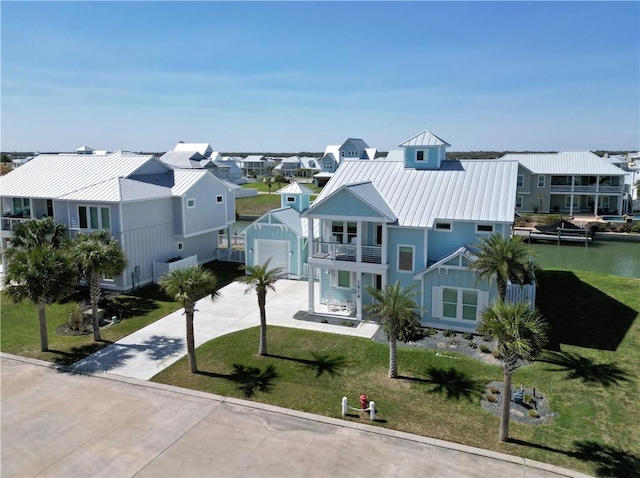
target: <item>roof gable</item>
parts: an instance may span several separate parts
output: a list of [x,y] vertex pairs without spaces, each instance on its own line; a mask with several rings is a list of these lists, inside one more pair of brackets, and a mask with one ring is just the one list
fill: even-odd
[[333,193],[324,200],[320,202],[316,201],[303,215],[308,216],[321,215],[334,216],[338,214],[342,215],[385,219],[389,223],[395,222],[397,218],[394,212],[389,206],[371,183],[346,185]]
[[450,147],[451,145],[437,136],[426,130],[425,130],[399,144],[400,147],[415,146],[443,146]]

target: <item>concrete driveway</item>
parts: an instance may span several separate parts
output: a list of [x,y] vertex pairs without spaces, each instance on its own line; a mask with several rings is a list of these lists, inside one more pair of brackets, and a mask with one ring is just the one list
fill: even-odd
[[242,400],[222,397],[106,374],[89,376],[56,370],[48,363],[0,354],[1,384],[1,433],[0,460],[2,477],[246,477],[480,477],[584,477],[580,473],[506,455],[388,430],[375,426],[308,414]]
[[[85,373],[97,373],[106,372],[122,376],[147,380],[174,363],[186,354],[185,333],[185,319],[181,309],[133,333],[74,364],[73,369]],[[198,301],[194,321],[194,331],[196,347],[219,336],[259,325],[259,312],[256,293],[252,291],[245,294],[246,285],[237,282],[233,282],[220,290],[221,296],[215,303],[207,298]],[[375,323],[361,323],[355,328],[297,320],[293,318],[295,313],[308,310],[308,285],[307,281],[279,280],[275,285],[276,290],[267,292],[267,324],[371,338],[379,328]],[[318,289],[314,297],[319,297]]]

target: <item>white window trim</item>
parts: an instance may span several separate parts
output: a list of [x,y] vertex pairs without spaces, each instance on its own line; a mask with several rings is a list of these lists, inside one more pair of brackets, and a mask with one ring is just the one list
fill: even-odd
[[[422,162],[427,161],[427,152],[423,150],[416,150],[416,156],[415,154],[416,161],[418,161]],[[418,153],[421,152],[423,157],[420,160],[418,157]]]
[[[543,175],[538,175],[537,182],[537,187],[540,188],[545,188],[546,180],[545,176]],[[541,180],[542,178],[542,182]]]
[[[415,267],[415,246],[407,244],[398,244],[396,253],[397,261],[397,272],[402,273],[406,273],[413,274]],[[400,269],[400,248],[403,247],[411,248],[412,252],[411,262],[412,262],[411,266],[411,270],[406,270]]]
[[294,203],[295,201],[295,196],[287,196],[286,198],[286,202],[289,203]]
[[[451,222],[443,221],[436,221],[434,224],[434,231],[442,232],[446,232],[448,233],[453,232],[453,225]],[[450,226],[447,228],[438,228],[439,223],[440,224]]]
[[216,198],[216,203],[221,204],[224,202],[224,199],[223,195],[217,195]]
[[517,179],[517,187],[524,187],[524,175],[520,174],[518,174]]
[[[355,273],[350,271],[330,270],[330,286],[336,289],[347,290],[352,290],[355,283]],[[342,286],[338,285],[338,278],[339,272],[349,272],[349,286],[347,287]]]
[[[189,200],[188,198],[186,202],[188,210],[196,207],[196,199],[194,198],[190,198]],[[189,204],[192,202],[192,205]]]
[[[445,285],[441,286],[434,286],[432,289],[432,314],[434,318],[444,321],[468,324],[476,324],[481,318],[482,311],[488,306],[489,300],[488,301],[489,293],[478,289],[463,288],[452,286]],[[443,295],[444,289],[453,289],[458,291],[458,296],[456,318],[444,317],[443,304]],[[475,320],[467,320],[462,318],[463,305],[462,300],[464,290],[465,291],[477,292],[476,316]]]
[[[476,233],[479,234],[492,234],[495,230],[495,226],[492,224],[486,224],[478,223],[480,224],[476,224]],[[491,231],[485,231],[478,229],[482,226],[487,226],[491,227]]]
[[521,209],[523,206],[523,196],[517,196],[516,199],[516,207],[517,209]]

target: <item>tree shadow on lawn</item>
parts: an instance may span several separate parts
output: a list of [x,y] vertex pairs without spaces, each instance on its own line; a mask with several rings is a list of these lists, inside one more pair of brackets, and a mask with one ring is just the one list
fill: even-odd
[[117,316],[119,320],[123,320],[135,317],[147,315],[153,310],[158,309],[158,305],[152,299],[143,297],[121,296],[111,298],[105,298],[100,301],[100,308],[104,309],[105,313],[105,317]]
[[569,453],[569,455],[583,461],[594,462],[596,465],[596,472],[598,476],[614,477],[619,478],[636,478],[640,477],[640,456],[634,454],[613,446],[605,445],[589,440],[573,441],[575,449]]
[[274,380],[279,376],[274,365],[268,365],[263,372],[259,367],[250,366],[234,363],[233,366],[234,371],[230,374],[221,374],[213,372],[201,371],[197,371],[196,374],[217,378],[225,379],[233,382],[237,384],[239,389],[243,394],[245,398],[249,398],[255,395],[256,390],[268,393],[272,390]]
[[315,352],[311,352],[314,360],[303,359],[269,354],[269,357],[296,362],[300,363],[302,368],[308,369],[314,371],[317,379],[325,373],[332,377],[342,375],[342,369],[346,366],[347,362],[346,358],[342,356],[332,357],[328,354],[322,354]]
[[[133,358],[138,353],[145,353],[150,356],[152,360],[161,360],[183,352],[185,347],[184,339],[162,336],[153,336],[139,344],[124,344],[105,341],[72,348],[70,352],[57,352],[63,354],[61,358],[55,360],[55,364],[68,366],[66,370],[92,374],[102,372],[109,372],[124,365],[129,360]],[[97,349],[91,353],[93,348]],[[104,343],[108,344],[105,348]]]
[[465,398],[472,401],[480,397],[484,390],[484,383],[478,380],[474,380],[464,373],[452,367],[447,369],[430,366],[423,372],[413,372],[419,375],[425,376],[426,378],[400,376],[401,379],[431,385],[427,393],[435,393],[444,394],[447,399],[456,399]]
[[548,349],[560,351],[560,344],[574,345],[581,347],[615,351],[618,347],[636,318],[638,312],[579,279],[572,271],[541,271],[537,274],[538,290],[537,307],[550,325]]
[[591,359],[572,352],[565,352],[545,351],[542,356],[537,361],[558,366],[559,368],[552,368],[546,369],[552,371],[564,371],[568,373],[567,377],[571,379],[578,379],[585,383],[592,383],[599,384],[605,387],[609,387],[613,385],[618,385],[622,382],[627,382],[631,381],[633,377],[630,373],[613,363],[597,363]]
[[562,454],[586,462],[591,462],[595,463],[597,476],[617,478],[640,478],[640,457],[634,454],[617,447],[601,444],[597,442],[589,440],[575,441],[572,443],[573,449],[567,450],[563,450],[535,443],[525,441],[513,438],[509,438],[508,442],[514,444],[539,449],[550,452]]

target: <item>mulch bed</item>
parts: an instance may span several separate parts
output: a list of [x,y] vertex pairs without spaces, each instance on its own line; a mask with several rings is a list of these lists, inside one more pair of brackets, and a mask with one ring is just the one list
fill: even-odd
[[[524,395],[529,394],[532,398],[529,403],[511,401],[510,414],[510,418],[515,421],[529,425],[539,425],[547,422],[556,415],[549,408],[545,394],[536,389],[535,398],[533,394],[533,389],[524,387]],[[481,405],[484,410],[497,416],[501,416],[502,401],[504,397],[503,390],[503,382],[499,381],[493,381],[486,384],[486,391],[481,400]],[[496,402],[490,402],[486,397],[491,396],[496,397]],[[537,417],[530,416],[530,410],[535,410]],[[498,390],[498,393],[494,394],[490,391],[491,387]],[[516,388],[520,388],[520,385],[512,387],[512,395]]]

